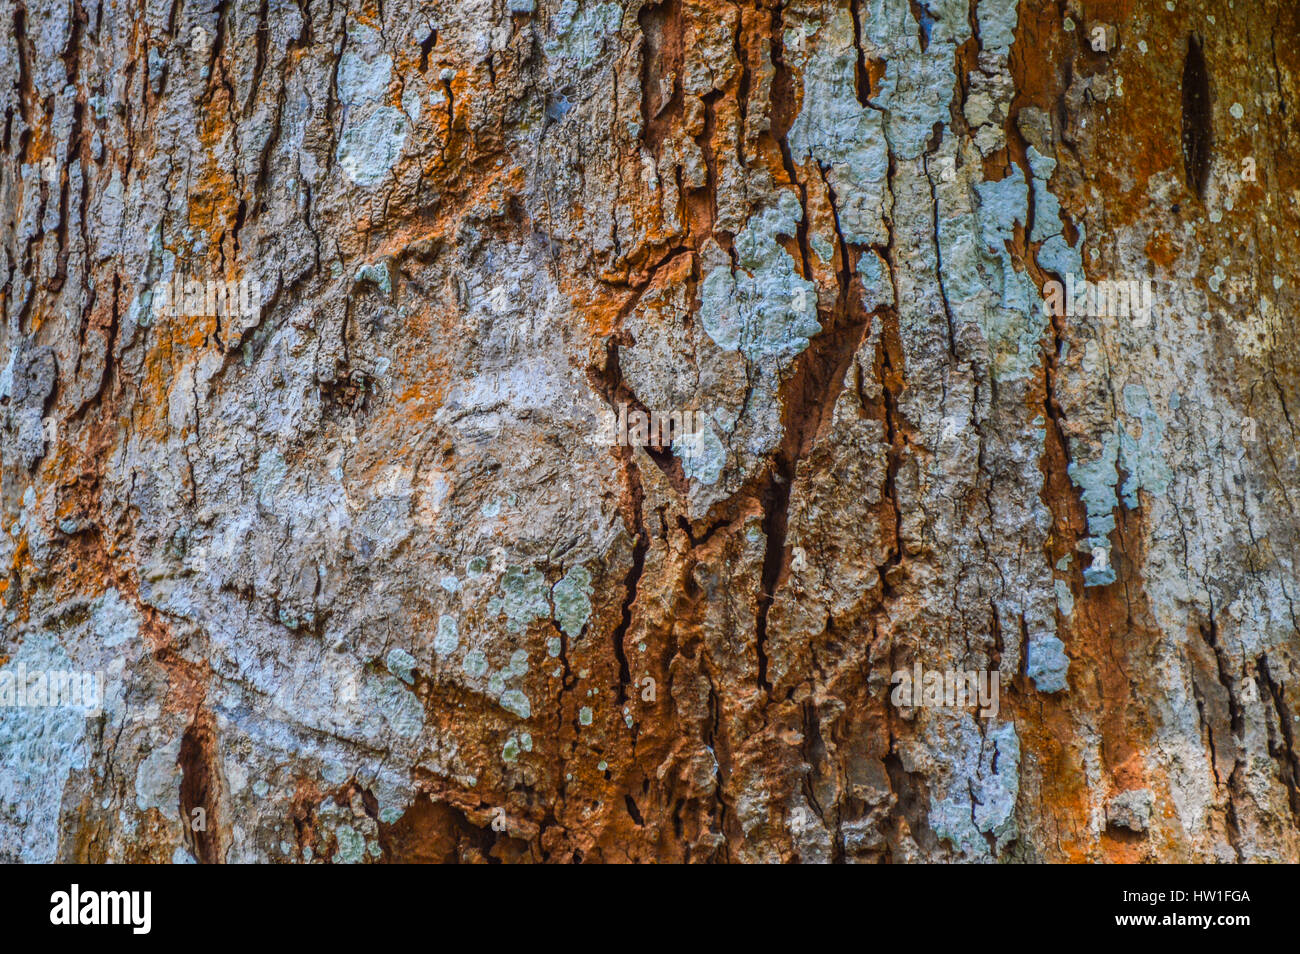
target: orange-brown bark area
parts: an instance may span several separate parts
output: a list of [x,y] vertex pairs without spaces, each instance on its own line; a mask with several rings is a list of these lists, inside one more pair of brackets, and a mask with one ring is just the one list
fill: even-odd
[[[1300,564],[1295,251],[1300,229],[1300,11],[1283,0],[1071,3],[1018,0],[526,0],[192,5],[0,0],[0,859],[183,862],[1084,862],[1300,860]],[[51,696],[57,673],[89,677],[75,701]],[[975,697],[944,692],[969,673]],[[674,415],[688,433],[644,426]]]

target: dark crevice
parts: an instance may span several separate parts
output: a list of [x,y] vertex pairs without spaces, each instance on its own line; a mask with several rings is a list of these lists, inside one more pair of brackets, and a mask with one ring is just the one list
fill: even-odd
[[430,32],[420,44],[421,55],[419,62],[419,69],[421,73],[425,72],[428,67],[429,55],[437,44],[438,36],[438,31],[430,28]]
[[865,53],[862,45],[861,26],[861,14],[859,8],[859,0],[851,0],[851,11],[853,19],[854,35],[854,44],[856,53],[855,64],[855,95],[860,105],[866,108],[873,108],[870,101],[871,91],[870,73],[867,67]]
[[1210,79],[1201,42],[1196,35],[1188,37],[1187,51],[1182,78],[1182,142],[1187,186],[1201,199],[1205,198],[1212,162],[1213,135]]
[[1264,695],[1273,704],[1279,723],[1280,739],[1275,741],[1270,735],[1269,753],[1279,761],[1282,767],[1282,780],[1287,790],[1290,807],[1294,816],[1300,820],[1300,758],[1297,754],[1292,714],[1286,702],[1282,687],[1272,677],[1267,657],[1262,655],[1256,659],[1256,673],[1259,687]]
[[[634,605],[644,568],[649,539],[643,515],[644,492],[633,448],[616,445],[615,449],[622,462],[625,484],[623,507],[625,521],[635,535],[632,564],[625,578],[625,596],[622,604],[620,620],[611,637],[614,654],[619,666],[620,676],[618,701],[621,706],[627,700],[627,688],[631,681],[630,669],[624,647],[624,640],[631,627]],[[611,408],[616,407],[620,400],[634,400],[623,381],[619,366],[618,337],[612,334],[606,342],[605,365],[603,369],[589,368],[589,380]]]
[[630,794],[624,795],[625,805],[629,815],[638,827],[644,827],[645,824],[644,819],[634,800]]
[[918,0],[910,0],[910,10],[920,28],[920,43],[922,52],[927,51],[936,19],[927,7]]
[[[641,61],[641,85],[642,139],[652,154],[658,157],[660,144],[674,127],[672,118],[681,108],[683,101],[683,89],[681,73],[683,59],[681,10],[679,0],[668,0],[668,2],[642,8],[638,15],[638,21],[643,37]],[[665,96],[663,84],[665,80],[670,84]]]
[[180,790],[181,819],[188,847],[198,863],[211,864],[220,862],[218,831],[218,785],[216,765],[217,749],[213,720],[208,710],[201,710],[182,737],[178,761],[182,775]]

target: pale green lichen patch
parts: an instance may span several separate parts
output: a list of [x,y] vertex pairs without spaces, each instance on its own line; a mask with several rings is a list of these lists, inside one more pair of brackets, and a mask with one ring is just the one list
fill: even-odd
[[1013,723],[992,724],[982,735],[969,714],[963,714],[948,736],[952,750],[943,752],[944,761],[950,766],[952,774],[941,797],[932,801],[928,819],[935,834],[969,857],[982,858],[998,854],[1017,834],[1015,806],[1019,788],[1020,743]]
[[[1110,544],[1108,537],[1115,527],[1114,509],[1119,505],[1121,494],[1125,506],[1132,510],[1140,506],[1139,490],[1158,495],[1165,493],[1172,475],[1161,448],[1165,432],[1165,424],[1156,411],[1145,388],[1137,384],[1130,384],[1124,389],[1123,400],[1130,422],[1116,421],[1112,431],[1102,435],[1100,453],[1093,461],[1073,461],[1067,470],[1073,483],[1079,487],[1086,509],[1089,538],[1085,546],[1091,551],[1104,551],[1105,559],[1095,555],[1092,563],[1084,572],[1085,586],[1108,585],[1116,580],[1114,568],[1109,562]],[[1126,475],[1122,488],[1118,484],[1121,471]]]
[[388,106],[377,106],[357,123],[347,123],[338,145],[337,158],[340,166],[354,183],[363,187],[373,187],[387,176],[401,154],[409,129],[409,120],[399,108]]
[[985,242],[991,248],[996,250],[1004,248],[1004,243],[1013,239],[1015,225],[1024,223],[1027,216],[1028,202],[1028,188],[1018,165],[1004,178],[998,181],[977,182],[975,186],[979,201],[981,231]]
[[176,792],[180,789],[181,773],[178,763],[181,741],[177,739],[156,749],[138,764],[135,781],[136,805],[142,811],[152,808],[159,810],[165,817],[175,817],[177,813]]
[[517,760],[520,751],[520,747],[517,739],[512,736],[505,741],[502,752],[502,757],[505,762],[513,762]]
[[[839,227],[846,242],[860,245],[883,244],[889,240],[884,216],[890,158],[883,130],[883,112],[862,106],[856,95],[857,49],[852,15],[847,4],[834,8],[828,21],[810,37],[803,26],[786,30],[784,55],[801,74],[803,90],[802,107],[788,135],[793,160],[799,163],[812,156],[826,171],[827,180],[835,193]],[[822,254],[823,261],[830,261],[830,254]]]
[[347,864],[357,864],[363,860],[365,845],[365,837],[349,825],[341,825],[334,830],[337,842],[336,862]]
[[462,667],[466,674],[475,678],[481,677],[487,673],[488,665],[485,654],[481,650],[475,649],[466,653],[462,663]]
[[980,0],[977,10],[980,43],[983,49],[1000,56],[1007,56],[1013,43],[1018,20],[1018,0]]
[[354,282],[358,285],[365,283],[372,284],[387,296],[392,296],[392,282],[388,264],[384,262],[376,262],[360,267],[357,271]]
[[701,415],[700,427],[695,433],[682,435],[674,440],[672,447],[674,455],[680,460],[686,477],[706,486],[713,486],[720,478],[726,465],[726,449],[710,423]]
[[512,732],[508,737],[503,747],[502,757],[505,762],[515,762],[521,752],[531,752],[533,748],[533,742],[531,734],[527,732],[516,733]]
[[449,655],[457,649],[459,645],[458,623],[455,618],[444,614],[439,617],[436,635],[433,642],[433,648],[436,655],[443,656]]
[[857,272],[863,288],[863,308],[869,313],[880,307],[893,306],[897,302],[891,275],[883,258],[873,250],[866,250],[858,257]]
[[368,674],[363,689],[363,701],[369,722],[381,721],[383,725],[371,725],[378,735],[393,732],[403,738],[412,739],[418,737],[423,727],[425,716],[424,708],[419,699],[398,679],[391,675],[377,676]]
[[[1073,461],[1068,465],[1067,472],[1075,486],[1079,487],[1085,508],[1090,537],[1087,543],[1088,550],[1110,551],[1109,535],[1115,528],[1114,510],[1118,503],[1116,492],[1118,473],[1116,468],[1119,452],[1119,439],[1113,434],[1107,434],[1103,436],[1100,455],[1092,461]],[[1108,563],[1103,567],[1094,565],[1084,570],[1085,586],[1107,585],[1115,581],[1114,569]]]
[[1056,636],[1041,636],[1030,641],[1027,647],[1027,674],[1033,680],[1037,691],[1052,693],[1066,689],[1069,660],[1064,651],[1064,643]]
[[512,633],[518,633],[534,620],[549,617],[551,612],[545,576],[534,567],[525,572],[520,566],[509,566],[500,582],[500,594],[489,601],[488,610],[494,614],[503,614],[507,617],[506,630]]
[[268,449],[260,455],[257,469],[252,482],[254,491],[261,502],[268,505],[273,499],[276,492],[283,483],[287,475],[287,465],[283,455],[274,449]]
[[403,91],[401,98],[401,104],[402,108],[412,123],[418,123],[422,112],[422,104],[419,95],[414,88],[408,87]]
[[1048,183],[1054,172],[1057,164],[1056,160],[1041,153],[1031,144],[1026,152],[1033,177],[1033,188],[1035,215],[1030,237],[1030,242],[1042,242],[1054,236],[1062,234],[1063,226],[1059,201],[1049,188]]
[[509,679],[521,677],[529,671],[529,664],[527,651],[523,649],[518,649],[512,653],[510,659],[504,672],[505,678]]
[[340,101],[346,109],[343,131],[335,154],[340,167],[352,182],[363,187],[374,186],[386,177],[400,156],[409,131],[411,120],[403,110],[384,103],[392,74],[392,58],[380,48],[381,38],[376,30],[364,25],[352,23],[349,27],[349,46],[340,58],[337,83]]
[[1123,421],[1118,424],[1120,446],[1119,457],[1120,465],[1127,475],[1121,490],[1125,505],[1132,510],[1140,505],[1138,490],[1145,490],[1153,494],[1164,494],[1173,475],[1165,460],[1161,447],[1165,432],[1165,425],[1153,406],[1147,390],[1139,384],[1128,384],[1123,393],[1125,412],[1137,423],[1126,425]]
[[381,101],[387,92],[392,76],[392,58],[379,47],[383,37],[376,30],[364,24],[350,23],[347,29],[347,47],[338,62],[336,85],[340,104],[350,106]]
[[1059,613],[1064,617],[1068,617],[1073,613],[1074,607],[1074,599],[1068,583],[1062,580],[1057,580],[1053,582]]
[[[1040,343],[1048,323],[1038,291],[1025,273],[1017,270],[1006,245],[1014,240],[1015,228],[1027,221],[1029,188],[1017,166],[1000,181],[976,183],[977,217],[983,248],[978,250],[970,240],[970,222],[961,217],[940,219],[940,239],[943,255],[945,289],[954,308],[964,316],[973,314],[992,352],[994,378],[999,381],[1023,379],[1035,374],[1041,361]],[[986,294],[991,289],[997,297]]]
[[548,21],[554,36],[543,41],[543,49],[548,59],[554,61],[557,68],[569,70],[582,70],[590,67],[605,46],[607,39],[618,30],[623,16],[623,9],[619,4],[612,2],[579,6],[578,0],[563,0]]
[[511,689],[502,693],[499,701],[502,708],[522,718],[529,718],[531,714],[531,703],[523,691]]
[[579,636],[590,618],[593,609],[590,599],[592,592],[592,574],[584,567],[579,565],[571,568],[562,579],[558,581],[552,589],[552,595],[554,603],[554,617],[563,632],[571,638]]
[[798,274],[794,261],[778,240],[778,236],[794,236],[804,213],[793,192],[781,189],[777,204],[750,218],[734,242],[735,265],[712,243],[704,255],[710,267],[700,287],[700,319],[707,334],[721,349],[741,352],[754,362],[772,356],[784,364],[807,348],[809,338],[821,330],[817,318],[815,285]]
[[416,660],[411,654],[400,648],[396,648],[390,651],[386,659],[386,665],[390,673],[409,685],[414,681],[413,671],[416,665]]
[[936,124],[950,122],[950,105],[958,84],[954,67],[956,49],[972,35],[967,0],[931,0],[925,7],[928,13],[919,24],[908,3],[897,0],[872,0],[862,23],[862,46],[870,59],[886,62],[885,73],[873,90],[872,103],[885,112],[885,134],[896,155],[906,160],[922,156]]

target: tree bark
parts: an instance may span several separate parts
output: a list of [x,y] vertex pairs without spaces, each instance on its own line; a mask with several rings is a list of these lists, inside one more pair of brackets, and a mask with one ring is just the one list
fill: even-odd
[[[1300,10],[1281,0],[1063,3],[1008,0],[504,0],[178,3],[0,0],[2,323],[0,334],[0,674],[92,673],[103,694],[78,706],[0,700],[0,859],[36,861],[802,861],[1300,861],[1300,565],[1295,237],[1300,234]],[[689,434],[642,434],[640,416],[676,414]],[[965,673],[983,695],[955,697]]]

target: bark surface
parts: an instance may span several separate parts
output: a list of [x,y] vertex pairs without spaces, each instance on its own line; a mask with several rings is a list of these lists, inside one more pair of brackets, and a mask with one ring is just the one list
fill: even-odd
[[[442,0],[0,1],[0,859],[36,861],[1300,861],[1300,562],[1296,247],[1300,229],[1300,7],[1278,0],[1040,2],[1036,0]],[[898,673],[997,673],[998,706],[897,704]],[[6,703],[20,673],[102,673],[98,707]],[[698,411],[689,439],[610,446],[609,420]],[[1151,283],[1151,312],[1072,301],[1084,283]],[[212,282],[244,290],[247,308],[202,301]]]

